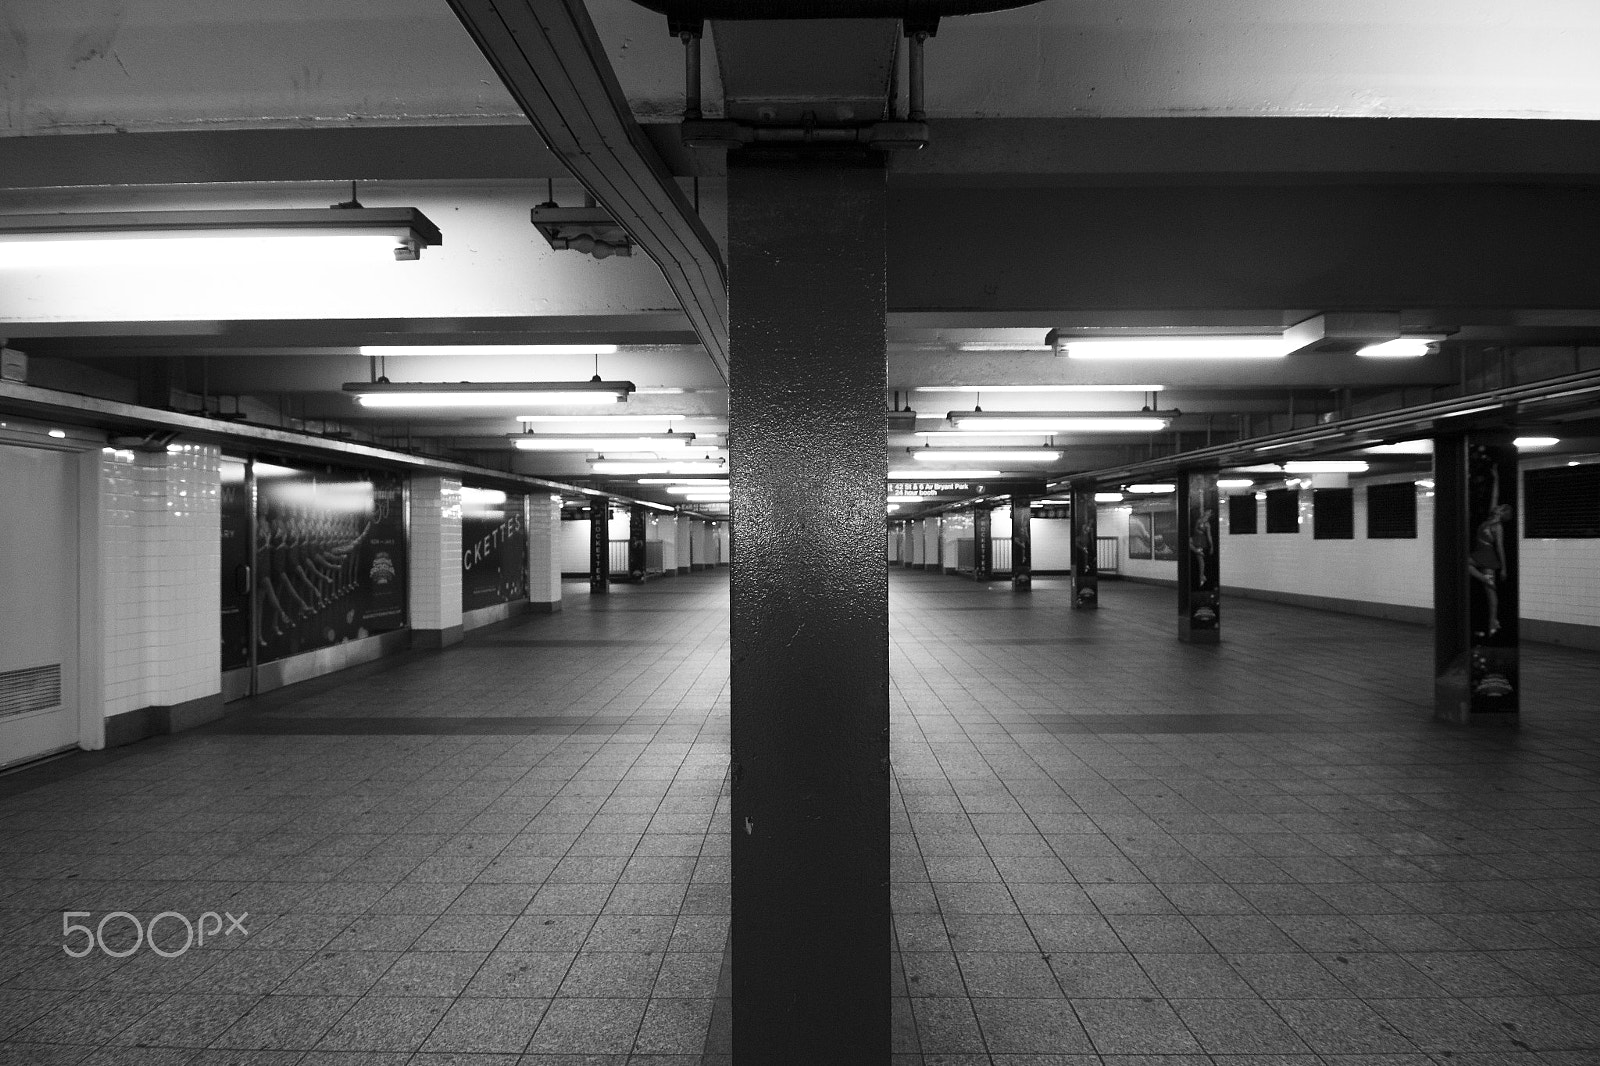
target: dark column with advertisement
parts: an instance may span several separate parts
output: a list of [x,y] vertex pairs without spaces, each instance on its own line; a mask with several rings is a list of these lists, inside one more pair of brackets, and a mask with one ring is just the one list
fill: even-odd
[[647,510],[642,504],[635,502],[630,504],[629,519],[629,535],[627,553],[628,572],[629,580],[635,583],[644,583],[647,573]]
[[1075,481],[1071,487],[1071,520],[1073,530],[1070,551],[1072,590],[1071,606],[1075,609],[1097,609],[1099,604],[1098,583],[1098,535],[1096,495],[1096,484]]
[[1518,583],[1519,486],[1517,454],[1510,428],[1438,435],[1434,442],[1435,517],[1434,550],[1435,664],[1435,717],[1458,724],[1517,725],[1519,717],[1519,606]]
[[986,506],[980,505],[974,513],[973,529],[974,535],[973,578],[978,582],[991,580],[993,569],[992,536],[992,511]]
[[891,978],[888,578],[885,555],[886,181],[883,162],[870,156],[809,160],[786,149],[745,149],[728,155],[730,360],[731,509],[738,532],[731,558],[731,899],[732,1061],[770,1066],[882,1066],[891,1058]]
[[[221,556],[220,593],[221,619],[221,668],[224,674],[249,668],[252,664],[253,576],[252,489],[247,472],[247,461],[224,456],[222,460],[220,510]],[[227,690],[225,681],[225,694],[232,696],[248,694],[249,684],[247,679],[240,689]]]
[[609,592],[610,575],[609,526],[609,505],[604,499],[591,499],[589,510],[590,532],[590,594],[604,594]]
[[1220,639],[1220,591],[1218,494],[1215,469],[1187,469],[1178,474],[1176,519],[1180,527],[1174,531],[1172,548],[1176,551],[1178,566],[1179,640],[1192,643],[1217,643]]
[[1015,494],[1010,497],[1011,511],[1012,588],[1016,591],[1030,591],[1032,583],[1031,498],[1025,494]]

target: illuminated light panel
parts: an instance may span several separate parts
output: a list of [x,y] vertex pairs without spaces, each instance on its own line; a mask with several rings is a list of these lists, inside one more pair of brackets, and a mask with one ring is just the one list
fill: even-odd
[[1175,492],[1177,486],[1167,483],[1148,483],[1146,484],[1134,484],[1127,486],[1127,492],[1138,494],[1166,494]]
[[974,433],[1017,432],[1048,433],[1069,432],[1156,432],[1165,429],[1173,416],[1139,412],[1132,413],[1016,412],[951,411],[947,417],[958,431]]
[[905,481],[944,480],[969,480],[979,478],[992,478],[1001,476],[1000,470],[958,469],[942,469],[928,470],[908,468],[904,469],[893,469],[888,472],[888,479]]
[[1419,439],[1371,446],[1362,450],[1369,454],[1431,455],[1434,451],[1434,445],[1432,439]]
[[642,485],[655,485],[691,487],[696,486],[719,487],[727,487],[729,483],[726,478],[650,477],[640,477],[637,482]]
[[1356,351],[1357,356],[1365,358],[1418,358],[1428,354],[1432,345],[1443,338],[1442,336],[1404,336],[1364,346]]
[[632,475],[659,474],[689,474],[705,472],[723,472],[726,468],[725,462],[714,460],[676,460],[656,462],[633,462],[590,459],[591,470],[597,473]]
[[1095,503],[1120,503],[1125,498],[1121,492],[1095,492]]
[[922,393],[939,393],[943,392],[958,393],[1026,393],[1031,392],[1054,393],[1101,392],[1162,392],[1167,386],[1158,384],[1111,384],[1101,385],[1077,384],[1023,385],[1005,384],[1001,385],[958,385],[913,387],[912,391]]
[[574,345],[568,344],[469,344],[365,345],[359,346],[359,353],[364,356],[380,357],[431,356],[585,356],[616,354],[618,346],[611,344]]
[[0,240],[0,269],[24,269],[41,270],[83,268],[192,268],[231,263],[258,265],[303,266],[310,263],[375,264],[396,262],[396,240],[378,235],[310,235],[275,236],[263,235],[88,238],[45,240]]
[[1514,438],[1513,444],[1518,449],[1532,449],[1550,447],[1560,443],[1560,439],[1546,436],[1531,436]]
[[1252,479],[1230,478],[1218,479],[1217,484],[1218,489],[1242,489],[1252,487],[1254,483]]
[[1364,473],[1370,468],[1368,462],[1357,460],[1299,460],[1283,463],[1283,469],[1289,473],[1307,474],[1326,473]]
[[687,448],[696,440],[693,433],[666,432],[658,434],[641,434],[633,436],[571,436],[555,434],[547,435],[514,436],[510,438],[518,449],[539,452],[600,452],[610,450],[633,450],[650,452],[675,451]]
[[1245,335],[1241,336],[1196,336],[1149,338],[1069,338],[1061,340],[1061,350],[1071,359],[1122,360],[1206,359],[1273,359],[1286,357],[1294,346],[1279,335]]
[[483,489],[464,486],[461,490],[461,500],[462,504],[481,505],[491,505],[504,504],[508,498],[507,493],[501,490],[491,489]]
[[353,394],[362,406],[376,408],[496,408],[545,405],[560,406],[625,403],[634,383],[622,381],[602,381],[597,378],[584,382],[505,382],[483,383],[461,382],[353,382],[344,384],[343,391]]
[[1047,462],[1059,460],[1063,454],[1060,450],[1042,449],[961,449],[950,447],[926,447],[919,449],[907,449],[915,461],[964,463],[969,462],[1004,462],[1008,461]]
[[[705,492],[719,492],[726,494],[730,491],[727,481],[718,482],[712,479],[707,479],[703,482],[693,483],[684,482],[669,485],[664,489],[667,493],[677,495],[687,495]],[[640,479],[642,483],[646,479]]]

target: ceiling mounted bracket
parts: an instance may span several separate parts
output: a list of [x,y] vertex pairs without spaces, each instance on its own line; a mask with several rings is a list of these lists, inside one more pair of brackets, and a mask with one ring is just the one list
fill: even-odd
[[586,206],[579,208],[563,208],[551,200],[531,208],[531,221],[553,250],[575,250],[602,260],[614,256],[631,257],[633,253],[633,239],[607,210],[596,205],[592,198],[586,197]]

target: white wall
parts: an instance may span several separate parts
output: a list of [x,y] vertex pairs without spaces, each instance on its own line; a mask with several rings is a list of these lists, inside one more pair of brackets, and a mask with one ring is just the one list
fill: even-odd
[[1034,516],[1030,523],[1034,572],[1055,571],[1069,572],[1071,567],[1072,523],[1070,519],[1044,519]]

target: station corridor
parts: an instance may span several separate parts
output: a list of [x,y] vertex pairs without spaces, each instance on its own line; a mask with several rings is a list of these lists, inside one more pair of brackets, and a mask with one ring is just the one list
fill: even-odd
[[[1526,644],[1520,730],[1465,730],[1432,722],[1432,636],[1424,627],[1236,599],[1225,601],[1222,645],[1179,644],[1172,590],[1106,581],[1099,612],[1071,612],[1063,581],[1039,578],[1031,595],[927,573],[891,570],[895,1062],[901,1066],[1595,1066],[1600,1047],[1600,654]],[[231,705],[224,720],[189,733],[59,759],[0,778],[0,1063],[710,1065],[728,1062],[728,576],[722,569],[589,596],[569,585],[564,610],[473,633],[454,649],[411,653]],[[244,928],[192,942],[207,913],[237,917]]]

